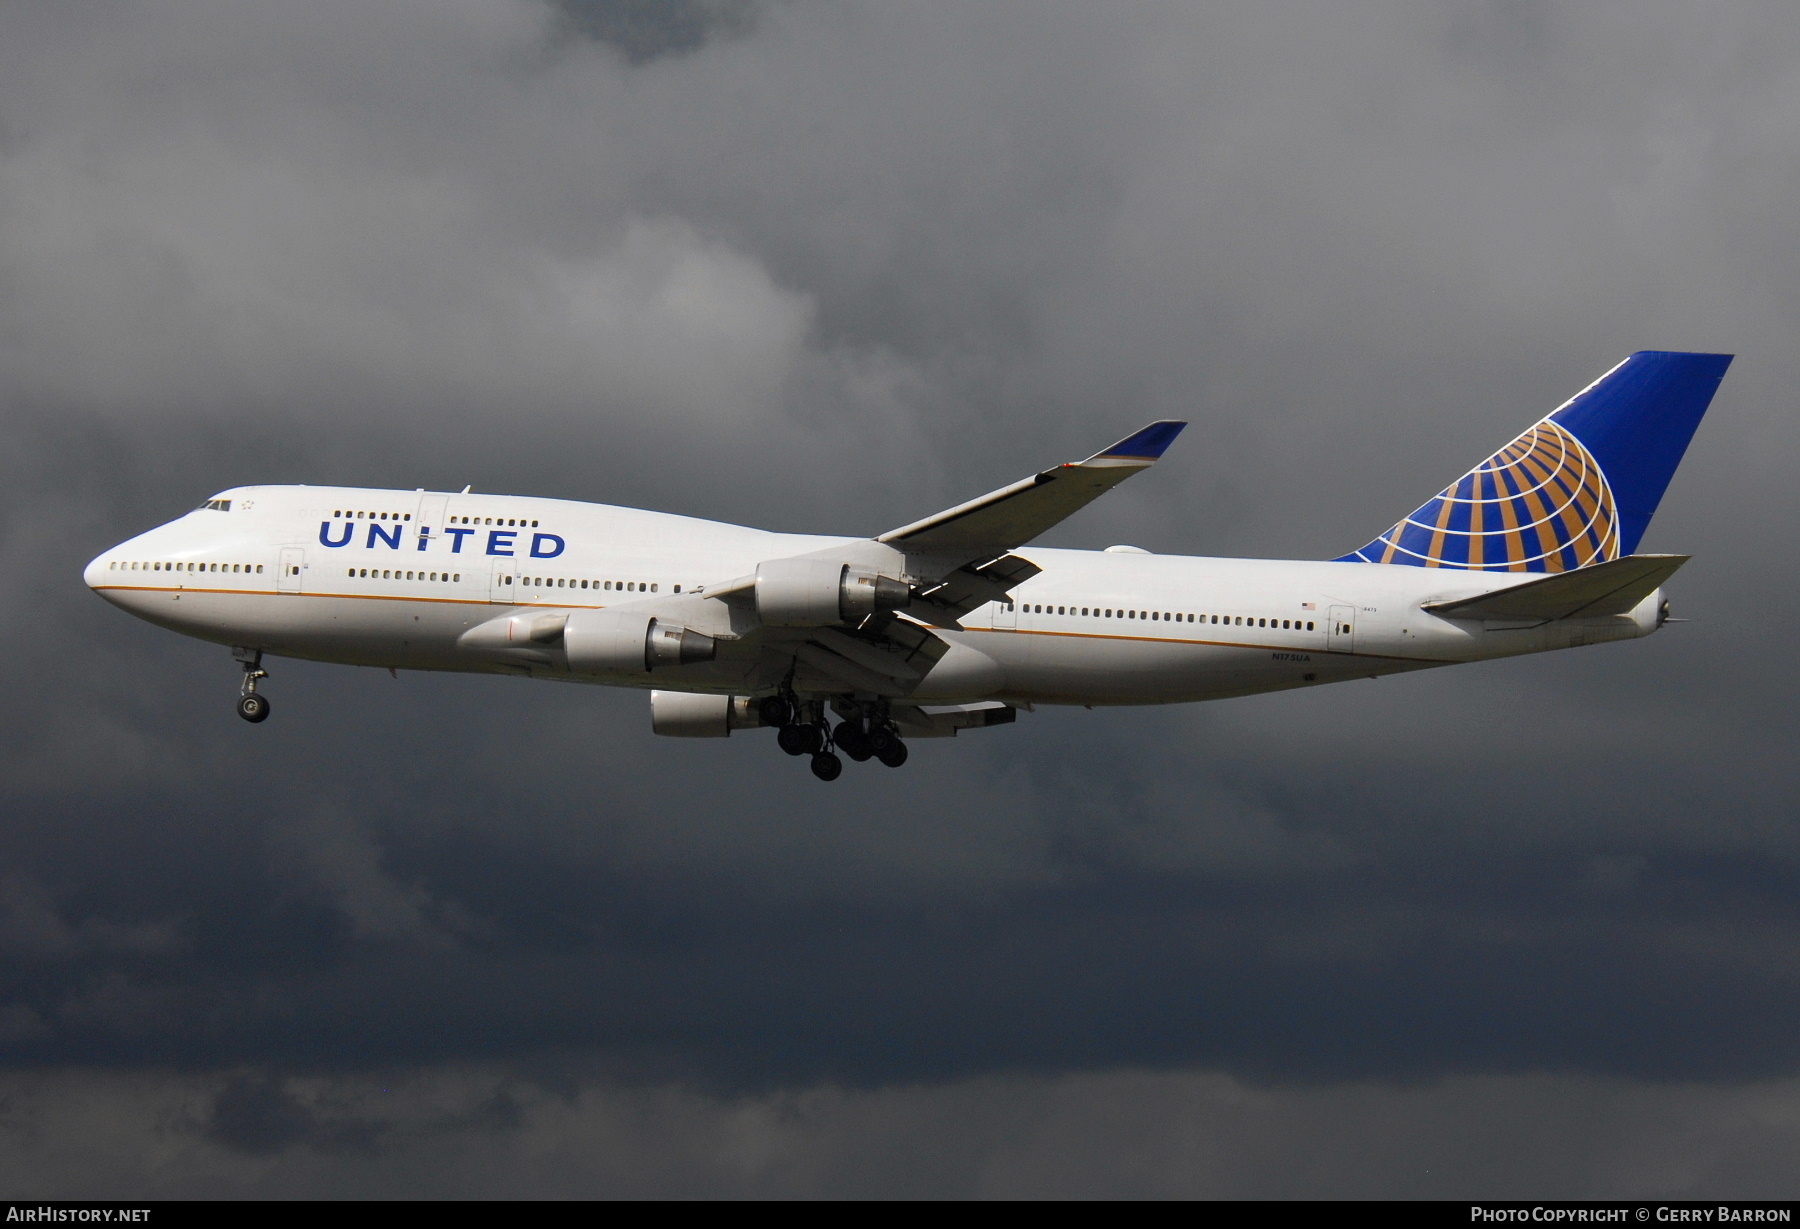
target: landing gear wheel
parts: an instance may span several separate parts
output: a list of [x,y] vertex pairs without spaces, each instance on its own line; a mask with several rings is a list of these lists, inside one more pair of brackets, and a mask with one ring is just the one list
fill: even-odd
[[804,725],[785,725],[778,732],[777,739],[779,748],[792,757],[817,751],[818,733],[816,727]]
[[878,726],[869,731],[866,740],[866,744],[872,754],[878,758],[883,758],[892,748],[901,741],[889,728]]
[[902,740],[895,738],[890,748],[876,753],[877,758],[886,766],[892,768],[898,768],[906,762],[908,757],[908,749]]
[[834,733],[833,740],[835,747],[853,760],[863,762],[869,759],[873,753],[867,736],[855,725],[847,721],[839,724]]
[[842,762],[836,755],[828,751],[821,751],[813,755],[811,762],[811,771],[822,781],[836,780],[842,771]]
[[758,711],[760,718],[765,725],[784,729],[790,726],[795,716],[793,707],[785,697],[777,695],[763,697],[758,704]]
[[233,647],[232,657],[241,664],[243,673],[239,699],[236,708],[239,717],[251,723],[260,723],[268,717],[271,707],[269,701],[257,693],[257,684],[268,677],[268,672],[261,668],[262,652],[259,648]]

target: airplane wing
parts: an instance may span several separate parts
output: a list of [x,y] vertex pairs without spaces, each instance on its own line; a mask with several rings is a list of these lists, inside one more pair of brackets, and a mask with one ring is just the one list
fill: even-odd
[[[1187,424],[1181,421],[1160,419],[1085,460],[1058,466],[927,518],[880,535],[875,541],[905,552],[925,578],[906,612],[914,619],[937,626],[957,628],[961,617],[988,603],[1006,599],[1012,588],[1038,574],[1041,568],[1009,551],[1030,541],[1159,458]],[[701,590],[711,597],[743,599],[756,590],[758,576],[749,575]],[[890,623],[884,633],[890,638],[897,634]]]
[[1448,618],[1468,619],[1548,621],[1569,618],[1591,618],[1628,613],[1679,569],[1691,557],[1679,555],[1633,555],[1556,574],[1477,597],[1424,604],[1423,610]]
[[1181,421],[1165,420],[1153,423],[1084,461],[1068,463],[1039,473],[968,502],[880,535],[878,541],[906,550],[936,554],[961,555],[966,559],[991,558],[1031,541],[1129,477],[1156,462],[1187,424]]

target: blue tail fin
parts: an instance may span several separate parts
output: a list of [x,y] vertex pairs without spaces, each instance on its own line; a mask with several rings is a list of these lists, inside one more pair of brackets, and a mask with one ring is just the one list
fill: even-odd
[[1731,360],[1731,355],[1646,351],[1634,354],[1371,543],[1339,560],[1478,570],[1558,572],[1633,554]]

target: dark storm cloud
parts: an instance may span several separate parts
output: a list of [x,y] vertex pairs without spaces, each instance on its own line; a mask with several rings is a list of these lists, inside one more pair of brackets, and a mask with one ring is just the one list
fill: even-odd
[[[441,3],[16,7],[0,17],[0,559],[7,570],[0,966],[15,1193],[90,1193],[101,1169],[139,1192],[459,1189],[503,1193],[1460,1193],[1755,1193],[1791,1152],[1800,974],[1792,666],[1780,640],[1793,598],[1800,25],[1781,6],[1287,5],[1224,13],[1181,6],[534,5]],[[86,558],[228,485],[267,480],[524,491],[657,507],[782,528],[871,533],[1098,446],[1156,415],[1195,421],[1166,463],[1055,533],[1056,544],[1319,558],[1355,546],[1634,348],[1726,349],[1741,354],[1644,544],[1698,555],[1673,587],[1681,624],[1644,643],[1164,712],[1043,712],[823,788],[753,734],[713,747],[652,740],[637,694],[274,663],[272,723],[236,722],[226,653],[129,621],[79,587]],[[1413,1159],[1447,1117],[1463,1123],[1427,1179]],[[552,1157],[513,1172],[467,1162],[479,1150]],[[152,1136],[180,1153],[171,1177],[151,1177]],[[1134,1119],[1147,1169],[1120,1155]]]
[[479,1065],[264,1082],[253,1077],[81,1071],[18,1078],[0,1109],[0,1181],[38,1191],[92,1197],[292,1196],[559,1197],[1267,1197],[1614,1198],[1723,1193],[1781,1199],[1792,1185],[1792,1081],[1726,1088],[1692,1084],[1656,1088],[1582,1076],[1458,1077],[1426,1088],[1352,1084],[1258,1087],[1211,1072],[1121,1070],[1038,1079],[999,1075],[939,1086],[895,1085],[868,1091],[830,1085],[724,1098],[666,1086],[623,1085],[564,1059],[557,1075]]
[[712,38],[744,33],[753,25],[758,5],[751,0],[563,0],[557,5],[575,32],[618,48],[633,64],[694,51]]

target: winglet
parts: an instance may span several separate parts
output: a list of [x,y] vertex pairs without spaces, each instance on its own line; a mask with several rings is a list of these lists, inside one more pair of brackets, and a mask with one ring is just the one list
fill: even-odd
[[1139,462],[1147,464],[1159,459],[1188,424],[1178,420],[1158,420],[1088,459],[1084,464],[1112,462],[1117,463]]
[[881,535],[877,540],[915,550],[961,555],[964,563],[992,557],[1030,541],[1116,485],[1153,464],[1187,424],[1180,421],[1163,420],[1151,424],[1086,460],[1055,466],[966,503]]

